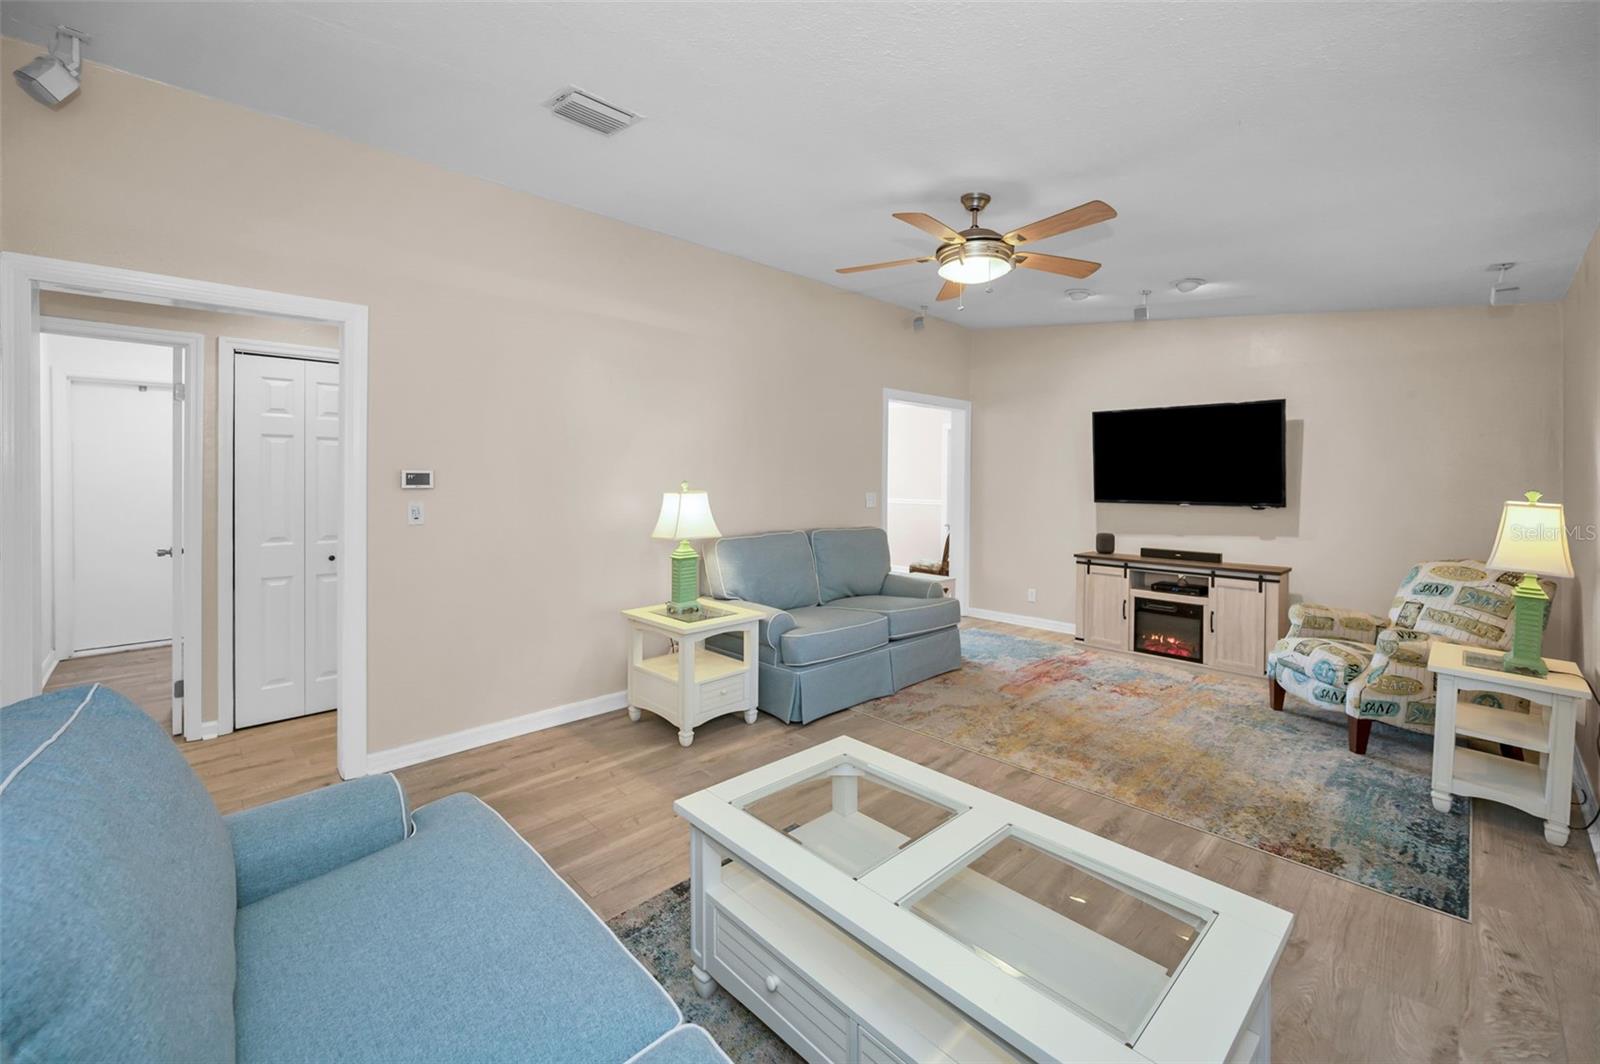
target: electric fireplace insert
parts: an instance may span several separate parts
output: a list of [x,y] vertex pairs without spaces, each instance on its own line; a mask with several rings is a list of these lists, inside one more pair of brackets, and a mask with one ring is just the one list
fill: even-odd
[[1197,662],[1203,659],[1204,607],[1202,603],[1174,602],[1134,595],[1134,630],[1132,644],[1135,651]]

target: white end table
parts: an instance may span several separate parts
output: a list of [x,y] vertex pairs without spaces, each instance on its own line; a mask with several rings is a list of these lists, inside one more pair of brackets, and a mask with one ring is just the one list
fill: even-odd
[[[1591,692],[1576,663],[1545,658],[1548,676],[1538,677],[1503,671],[1497,665],[1501,652],[1436,641],[1431,647],[1428,668],[1436,677],[1436,709],[1431,798],[1436,810],[1448,812],[1452,795],[1477,796],[1510,805],[1544,819],[1545,840],[1555,846],[1565,846],[1569,836],[1570,799],[1576,727]],[[1456,736],[1469,736],[1539,753],[1540,765],[1456,745]],[[1535,710],[1528,715],[1471,702],[1461,692],[1485,692],[1529,700]]]
[[[705,612],[698,620],[672,615],[663,603],[621,611],[629,624],[628,712],[635,723],[646,709],[676,725],[681,746],[691,746],[694,728],[715,717],[738,712],[752,725],[757,717],[758,679],[757,631],[762,614],[733,604],[705,598],[699,600]],[[708,637],[737,631],[743,638],[743,661],[701,645]],[[657,656],[645,657],[645,638],[652,634],[666,637],[676,648]]]

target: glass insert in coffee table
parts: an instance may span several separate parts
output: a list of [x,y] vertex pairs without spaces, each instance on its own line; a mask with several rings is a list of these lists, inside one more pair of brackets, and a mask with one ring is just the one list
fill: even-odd
[[962,806],[941,804],[911,793],[869,767],[846,757],[818,772],[773,791],[750,796],[735,804],[758,820],[820,856],[856,879],[964,810]]
[[1009,832],[905,901],[912,911],[1008,975],[1034,986],[1127,1043],[1137,1037],[1215,914],[1186,911],[1144,895],[1128,885],[1033,844]]

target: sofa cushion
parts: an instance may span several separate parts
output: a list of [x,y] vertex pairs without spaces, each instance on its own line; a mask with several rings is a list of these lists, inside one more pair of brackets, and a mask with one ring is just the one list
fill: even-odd
[[0,949],[0,1055],[9,1062],[61,1060],[231,1061],[234,1057],[235,871],[227,831],[210,797],[169,736],[149,715],[110,689],[96,686],[66,689],[18,702],[0,711]]
[[670,1031],[637,1058],[635,1064],[731,1064],[728,1057],[703,1028],[695,1025],[684,1025]]
[[781,658],[784,664],[797,665],[812,664],[836,659],[884,645],[888,640],[888,622],[882,614],[828,607],[814,606],[790,610],[797,624],[780,638]]
[[886,532],[881,528],[846,528],[842,529],[815,529],[810,534],[820,590],[820,602],[825,605],[838,598],[879,594],[890,569],[890,556]]
[[816,569],[809,537],[801,530],[726,537],[713,541],[705,550],[705,569],[708,589],[715,598],[741,599],[785,610],[797,607],[818,605],[820,601]]
[[900,639],[958,625],[960,621],[960,606],[957,600],[947,598],[922,599],[877,595],[870,595],[836,599],[828,603],[828,608],[845,609],[882,614],[888,621],[888,635],[891,640]]
[[[1483,561],[1426,562],[1413,567],[1404,578],[1388,613],[1395,626],[1438,636],[1450,642],[1503,650],[1509,649],[1513,633],[1513,593],[1523,574],[1491,570]],[[1541,581],[1548,595],[1555,591],[1553,582]]]
[[646,1047],[682,1020],[675,1004],[597,917],[499,815],[471,795],[456,794],[415,810],[413,837],[238,911],[237,1053],[240,1061],[369,1061],[422,1060],[622,1062]]

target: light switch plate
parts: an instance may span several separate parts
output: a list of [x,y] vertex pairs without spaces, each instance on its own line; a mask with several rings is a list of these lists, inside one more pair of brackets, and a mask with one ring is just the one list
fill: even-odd
[[867,509],[873,509],[877,507],[878,497],[877,492],[865,492],[865,505]]
[[411,525],[420,525],[424,523],[424,509],[423,504],[419,501],[409,502],[407,508],[407,522]]

